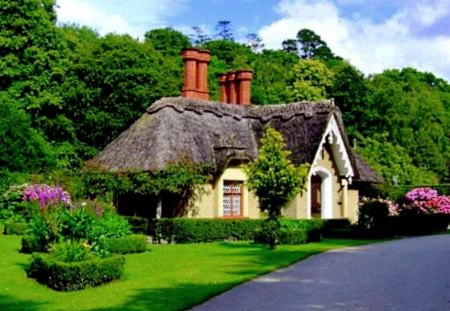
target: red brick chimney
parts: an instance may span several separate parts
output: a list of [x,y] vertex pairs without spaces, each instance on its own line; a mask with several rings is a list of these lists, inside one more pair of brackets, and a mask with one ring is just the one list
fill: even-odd
[[225,103],[229,102],[228,101],[228,89],[227,74],[220,74],[219,77],[220,93],[220,97],[219,101]]
[[198,52],[197,73],[197,84],[198,98],[206,100],[209,100],[208,79],[208,64],[210,61],[210,52],[206,50],[202,50]]
[[227,94],[228,99],[228,103],[233,104],[238,104],[238,100],[237,96],[238,96],[236,85],[237,87],[236,80],[236,73],[234,72],[229,72],[227,75],[227,82],[228,90]]
[[240,70],[236,72],[236,81],[238,85],[238,99],[237,103],[240,105],[251,105],[251,82],[253,75],[253,71],[249,70]]
[[184,63],[184,83],[182,89],[182,96],[189,98],[197,98],[197,62],[199,50],[194,48],[190,48],[182,50],[182,56]]
[[208,78],[208,64],[210,61],[210,52],[206,50],[201,50],[194,48],[189,48],[182,51],[182,56],[184,63],[184,81],[181,94],[183,97],[199,99],[209,100],[209,94],[207,82]]
[[251,105],[251,82],[253,75],[253,71],[249,70],[240,70],[236,72],[231,72],[224,74],[219,75],[220,93],[220,102],[241,105]]

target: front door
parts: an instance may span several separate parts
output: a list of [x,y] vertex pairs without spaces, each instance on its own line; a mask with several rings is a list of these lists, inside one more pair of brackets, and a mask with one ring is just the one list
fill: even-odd
[[321,218],[322,216],[322,197],[321,193],[322,179],[319,175],[312,175],[311,178],[311,217],[314,218]]

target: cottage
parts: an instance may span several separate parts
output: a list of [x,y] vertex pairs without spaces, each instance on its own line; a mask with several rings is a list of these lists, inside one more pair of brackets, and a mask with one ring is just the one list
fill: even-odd
[[[245,186],[247,177],[241,166],[257,156],[259,140],[265,128],[273,127],[283,135],[287,148],[292,152],[291,159],[295,164],[311,163],[305,191],[297,195],[283,212],[286,217],[297,218],[348,218],[355,221],[357,217],[358,193],[363,184],[380,182],[380,178],[355,154],[348,141],[339,109],[332,100],[263,106],[252,106],[250,102],[252,71],[231,72],[220,77],[221,95],[220,102],[210,102],[207,83],[207,67],[210,57],[209,52],[190,48],[183,52],[185,67],[185,79],[181,97],[161,99],[149,107],[142,117],[132,125],[93,159],[94,162],[112,171],[136,169],[144,171],[163,170],[168,164],[187,159],[196,164],[207,164],[212,167],[214,177],[210,184],[205,185],[205,194],[195,203],[196,211],[191,217],[210,218],[222,217],[229,218],[259,218],[258,200]],[[173,216],[173,199],[167,198],[162,201],[162,216]],[[146,202],[142,209],[147,217],[159,216],[155,203]]]

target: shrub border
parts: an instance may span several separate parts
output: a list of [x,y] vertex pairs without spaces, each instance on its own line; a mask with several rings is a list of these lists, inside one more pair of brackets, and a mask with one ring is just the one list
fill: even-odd
[[88,287],[92,287],[107,283],[120,278],[123,274],[125,259],[123,256],[114,256],[103,258],[97,258],[85,261],[67,263],[54,260],[49,254],[38,254],[33,254],[31,264],[27,270],[27,275],[55,290],[60,291],[66,291],[79,290]]

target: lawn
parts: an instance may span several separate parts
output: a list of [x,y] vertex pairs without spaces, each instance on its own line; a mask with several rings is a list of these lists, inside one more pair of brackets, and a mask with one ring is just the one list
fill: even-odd
[[363,244],[369,241],[337,240],[325,240],[321,242],[295,246],[279,246],[274,252],[263,246],[246,243],[225,243],[166,245],[149,245],[148,252],[126,256],[125,274],[123,279],[100,287],[72,292],[57,292],[37,283],[32,279],[27,278],[24,270],[31,256],[19,253],[20,237],[0,235],[0,263],[1,267],[0,290],[0,310],[183,310],[191,307],[238,284],[279,268],[284,267],[317,253],[333,249]]

